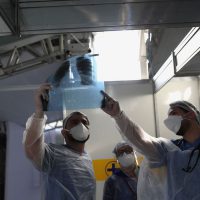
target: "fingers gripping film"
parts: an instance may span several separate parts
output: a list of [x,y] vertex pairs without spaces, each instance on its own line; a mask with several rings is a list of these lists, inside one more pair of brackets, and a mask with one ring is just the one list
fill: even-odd
[[114,117],[114,116],[118,115],[120,111],[120,107],[118,101],[115,100],[106,93],[103,91],[101,91],[101,93],[103,96],[102,103],[101,107],[104,112]]

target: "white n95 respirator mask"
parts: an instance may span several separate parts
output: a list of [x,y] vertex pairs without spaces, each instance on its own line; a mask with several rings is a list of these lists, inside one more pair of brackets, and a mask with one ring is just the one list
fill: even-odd
[[82,142],[88,139],[90,132],[89,134],[89,129],[85,127],[82,123],[79,123],[79,124],[70,129],[70,131],[69,131],[73,138],[78,141]]
[[183,120],[182,116],[174,115],[169,115],[167,119],[164,120],[164,123],[167,128],[173,132],[176,133],[180,130],[182,120]]
[[117,158],[117,159],[123,168],[124,167],[128,167],[136,165],[135,164],[135,158],[133,154],[131,153],[132,154],[128,154],[124,152],[124,153]]

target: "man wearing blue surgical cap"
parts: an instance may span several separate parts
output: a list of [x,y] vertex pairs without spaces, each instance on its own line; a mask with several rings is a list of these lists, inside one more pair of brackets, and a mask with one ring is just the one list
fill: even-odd
[[130,120],[120,108],[119,103],[109,96],[109,95],[102,91],[104,98],[102,110],[106,113],[113,117],[119,128],[121,134],[129,140],[134,146],[136,150],[144,155],[144,159],[141,166],[138,181],[138,200],[200,200],[200,113],[194,105],[186,101],[178,101],[171,103],[168,113],[168,117],[164,120],[164,124],[173,132],[182,137],[177,140],[170,140],[163,138],[155,138],[146,133],[141,127]]
[[57,144],[46,144],[44,141],[44,128],[47,118],[44,113],[41,99],[41,95],[45,97],[46,91],[50,89],[50,84],[42,84],[35,94],[35,113],[28,119],[24,133],[24,146],[27,157],[31,160],[36,168],[44,174],[45,186],[45,192],[44,196],[45,200],[95,200],[96,183],[91,159],[84,149],[85,143],[89,138],[90,134],[89,127],[89,121],[86,115],[78,111],[70,113],[63,122],[63,128],[61,132],[65,140],[66,144],[61,145]]
[[120,166],[120,169],[116,169],[114,170],[112,175],[105,181],[103,195],[103,200],[137,200],[137,184],[138,170],[138,166],[136,160],[135,152],[130,144],[124,141],[120,141],[122,142],[117,143],[113,151]]

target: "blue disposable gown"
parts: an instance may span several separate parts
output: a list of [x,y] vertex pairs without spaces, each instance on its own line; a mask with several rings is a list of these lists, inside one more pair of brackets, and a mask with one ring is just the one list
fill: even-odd
[[126,175],[120,170],[115,172],[106,180],[104,185],[103,200],[137,200],[137,179],[135,178],[131,178]]
[[61,200],[95,200],[95,181],[93,169],[92,162],[87,153],[80,154],[74,151],[65,145],[60,145],[50,144],[46,145],[43,163],[42,168],[43,173],[44,171],[45,185],[45,200],[54,200],[56,199]]
[[[126,116],[124,112],[121,112],[117,117],[116,115],[115,120],[121,133],[123,137],[127,138],[134,146],[136,150],[145,156],[144,160],[141,165],[139,174],[138,183],[137,194],[139,200],[200,200],[200,161],[198,161],[196,166],[193,171],[189,173],[184,171],[183,168],[187,167],[188,163],[192,150],[193,149],[182,150],[177,146],[170,140],[162,138],[156,138],[151,136],[144,131],[141,127],[134,123]],[[193,157],[191,161],[191,166],[193,166],[198,156],[199,151],[195,151]]]

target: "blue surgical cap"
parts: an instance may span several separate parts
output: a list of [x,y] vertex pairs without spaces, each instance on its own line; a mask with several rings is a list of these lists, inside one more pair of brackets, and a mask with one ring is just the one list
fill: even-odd
[[130,145],[131,144],[125,141],[120,141],[120,142],[116,144],[112,152],[115,154],[116,154],[118,149],[124,146],[131,146],[129,147],[134,148]]

